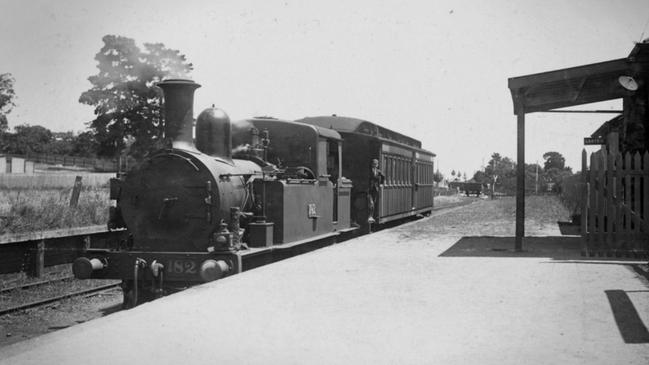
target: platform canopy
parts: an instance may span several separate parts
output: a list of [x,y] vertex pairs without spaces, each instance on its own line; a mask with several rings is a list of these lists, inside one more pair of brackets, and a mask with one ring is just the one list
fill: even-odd
[[628,58],[623,58],[610,61],[569,68],[511,78],[508,81],[508,86],[511,92],[514,106],[514,114],[531,113],[584,104],[616,99],[629,95],[630,91],[623,87],[620,81],[620,76],[631,76],[632,72]]
[[634,95],[638,88],[645,88],[649,77],[649,42],[645,41],[636,45],[628,57],[609,61],[568,68],[516,77],[508,78],[508,84],[513,100],[514,112],[517,116],[517,178],[515,251],[522,251],[522,243],[524,234],[525,188],[525,114],[535,112],[564,111],[555,109],[622,98]]

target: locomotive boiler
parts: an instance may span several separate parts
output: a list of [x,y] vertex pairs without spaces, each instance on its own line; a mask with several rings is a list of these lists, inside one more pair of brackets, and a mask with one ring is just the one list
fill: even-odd
[[[158,83],[164,94],[165,137],[166,147],[156,152],[128,173],[111,180],[110,197],[114,204],[111,208],[109,229],[125,229],[125,238],[108,247],[89,249],[72,264],[76,278],[122,279],[125,307],[193,285],[215,280],[348,238],[360,232],[369,232],[372,220],[378,225],[428,213],[433,207],[432,175],[434,154],[422,149],[419,141],[363,120],[331,116],[289,121],[266,117],[257,117],[232,123],[226,113],[214,107],[207,108],[198,115],[194,129],[193,106],[194,91],[201,86],[190,80],[171,79]],[[376,216],[371,218],[368,208],[369,161],[379,159],[387,178],[379,193]]]

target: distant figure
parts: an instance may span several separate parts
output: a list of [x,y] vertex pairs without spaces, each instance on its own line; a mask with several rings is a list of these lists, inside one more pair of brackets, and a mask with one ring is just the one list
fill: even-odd
[[379,161],[376,159],[372,159],[369,180],[369,191],[368,202],[369,214],[368,223],[375,223],[374,215],[375,211],[375,206],[378,201],[380,188],[383,184],[385,180],[385,176],[379,168]]

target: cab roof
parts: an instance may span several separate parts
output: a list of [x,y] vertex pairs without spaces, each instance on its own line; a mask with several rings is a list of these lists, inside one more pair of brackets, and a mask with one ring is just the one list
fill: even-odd
[[326,116],[308,117],[298,120],[298,122],[309,124],[331,129],[339,132],[348,133],[355,133],[364,134],[398,142],[415,148],[422,149],[420,141],[383,127],[368,121],[356,118],[332,115],[333,116]]
[[341,135],[335,130],[321,126],[317,125],[313,125],[302,123],[298,121],[294,121],[279,119],[271,117],[256,117],[246,120],[253,123],[256,121],[264,122],[274,124],[283,124],[289,127],[303,128],[307,128],[311,130],[321,137],[329,139],[342,140]]

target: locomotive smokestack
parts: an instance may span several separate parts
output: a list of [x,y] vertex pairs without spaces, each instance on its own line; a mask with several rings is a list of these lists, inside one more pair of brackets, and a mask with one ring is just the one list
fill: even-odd
[[194,150],[193,137],[193,107],[194,91],[201,86],[193,81],[182,79],[169,79],[156,84],[163,90],[164,98],[164,102],[165,122],[164,127],[165,139],[171,142],[173,148],[190,150]]

